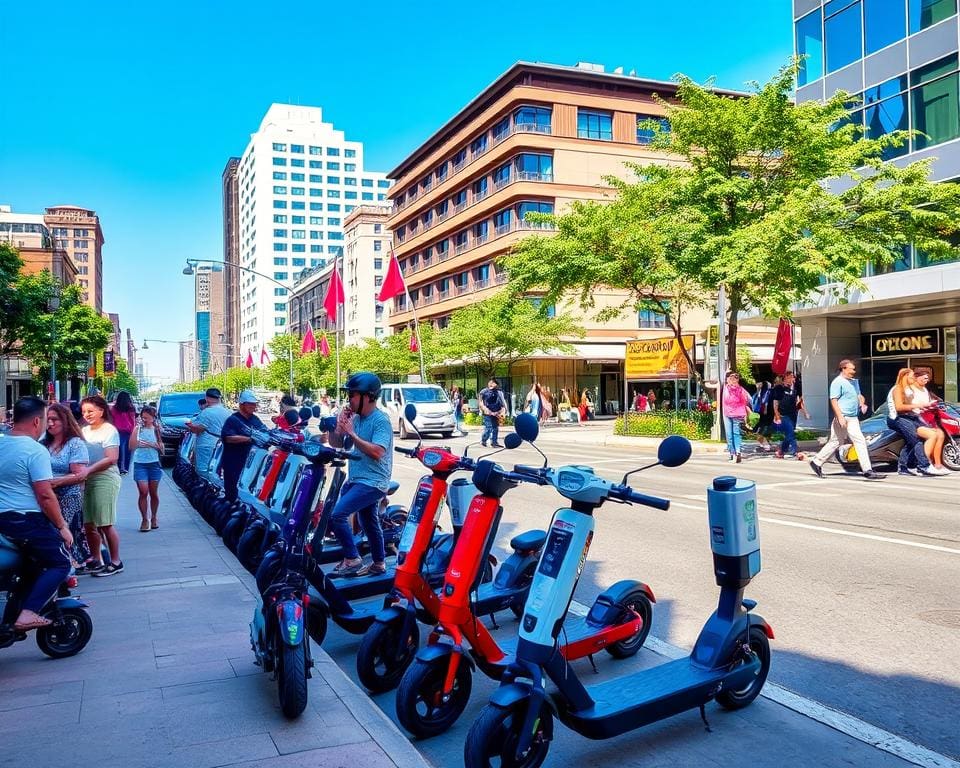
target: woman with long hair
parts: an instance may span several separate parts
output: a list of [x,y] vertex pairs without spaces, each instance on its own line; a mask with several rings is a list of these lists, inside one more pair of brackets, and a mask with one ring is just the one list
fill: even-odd
[[70,409],[64,405],[57,403],[49,406],[47,410],[47,429],[42,441],[48,449],[54,477],[51,483],[60,505],[61,512],[75,539],[71,551],[72,564],[76,567],[85,562],[91,555],[83,529],[83,504],[84,486],[89,460],[89,453],[80,428]]
[[[87,443],[91,462],[87,473],[84,498],[84,525],[91,552],[91,560],[86,563],[83,572],[99,576],[110,576],[123,570],[123,564],[120,558],[120,541],[116,528],[117,502],[121,482],[117,465],[120,447],[120,434],[111,422],[109,406],[100,395],[85,397],[81,402],[81,411],[86,424],[81,431]],[[106,540],[111,562],[106,564],[101,561],[101,540]]]
[[141,516],[140,532],[147,532],[158,528],[158,513],[159,499],[158,486],[163,474],[160,461],[161,441],[159,430],[156,425],[156,409],[146,405],[141,412],[140,419],[130,439],[130,447],[133,453],[134,477],[138,490],[138,506]]
[[[937,401],[936,397],[931,396],[926,387],[930,379],[929,370],[920,370],[914,372],[904,391],[909,400],[914,406],[914,413],[919,420],[922,412],[934,406]],[[925,439],[924,449],[933,467],[933,471],[939,475],[948,475],[952,473],[942,464],[942,457],[945,435],[940,429],[929,425],[923,421],[919,421],[922,425],[917,433],[922,437],[932,433],[932,440]]]
[[527,412],[534,416],[539,422],[543,411],[542,392],[541,387],[539,383],[535,382],[527,394],[525,399]]
[[463,395],[458,385],[453,385],[450,392],[450,399],[454,409],[455,423],[458,435],[462,436],[468,433],[462,428],[464,400]]
[[131,455],[129,445],[130,438],[136,425],[136,408],[129,393],[121,390],[117,395],[114,402],[110,407],[112,421],[120,436],[120,446],[118,464],[118,468],[121,475],[125,475],[129,470]]

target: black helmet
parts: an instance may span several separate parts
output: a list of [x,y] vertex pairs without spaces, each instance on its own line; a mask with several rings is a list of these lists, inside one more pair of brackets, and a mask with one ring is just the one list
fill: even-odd
[[381,380],[377,375],[370,372],[360,372],[352,375],[340,389],[350,392],[351,391],[369,395],[372,399],[379,396],[382,386]]

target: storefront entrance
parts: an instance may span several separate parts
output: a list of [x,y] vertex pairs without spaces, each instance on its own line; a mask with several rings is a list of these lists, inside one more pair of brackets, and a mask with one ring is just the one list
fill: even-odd
[[906,332],[863,334],[864,355],[860,372],[861,387],[871,409],[875,410],[885,403],[888,392],[895,383],[899,369],[910,368],[915,371],[925,369],[931,374],[929,390],[938,397],[950,400],[956,400],[956,359],[949,362],[954,368],[952,377],[948,374],[944,343],[944,336],[948,336],[947,342],[952,342],[954,329],[933,328]]

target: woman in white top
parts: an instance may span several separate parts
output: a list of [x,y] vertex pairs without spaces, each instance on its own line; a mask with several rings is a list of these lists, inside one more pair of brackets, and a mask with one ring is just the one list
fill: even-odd
[[[140,412],[140,419],[130,437],[130,445],[134,467],[134,478],[139,492],[138,505],[142,520],[139,531],[146,532],[158,528],[158,507],[159,503],[158,486],[163,474],[160,462],[160,453],[161,448],[159,430],[156,425],[156,409],[146,405]],[[148,514],[148,496],[149,500],[149,517]]]
[[[98,395],[84,398],[81,402],[81,412],[86,425],[82,430],[84,438],[87,443],[90,461],[85,482],[84,515],[84,525],[93,558],[82,571],[97,576],[110,576],[123,570],[123,564],[120,558],[120,541],[116,528],[117,502],[121,481],[117,464],[119,457],[120,435],[111,422],[109,407],[104,399]],[[111,562],[105,565],[101,562],[101,538],[106,541]]]
[[935,406],[937,398],[931,396],[926,387],[930,379],[930,374],[927,370],[914,371],[912,379],[905,389],[909,400],[914,406],[914,412],[921,420],[921,424],[936,434],[931,450],[926,453],[938,474],[951,474],[942,463],[942,456],[945,437],[943,431],[938,428],[929,425],[919,416],[923,411]]

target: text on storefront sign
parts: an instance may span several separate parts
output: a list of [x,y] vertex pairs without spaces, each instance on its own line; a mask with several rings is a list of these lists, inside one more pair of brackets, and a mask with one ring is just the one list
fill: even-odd
[[900,355],[905,353],[934,354],[941,354],[939,329],[923,329],[921,330],[882,334],[871,334],[870,349],[872,356],[881,356]]

